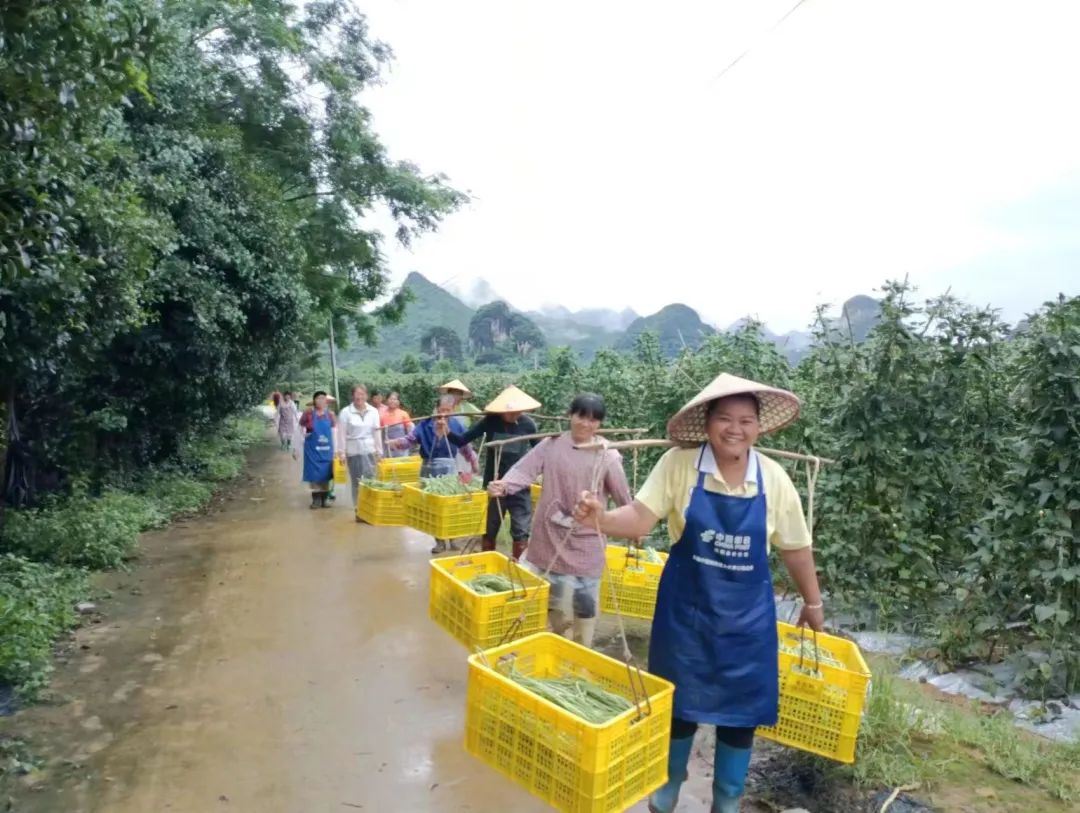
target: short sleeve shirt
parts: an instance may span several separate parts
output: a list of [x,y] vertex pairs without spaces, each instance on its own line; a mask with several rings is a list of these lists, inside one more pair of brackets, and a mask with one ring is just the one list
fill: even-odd
[[749,499],[757,494],[757,472],[760,467],[766,495],[767,531],[770,546],[782,550],[795,550],[810,547],[811,541],[798,492],[787,473],[780,464],[758,452],[751,454],[743,484],[732,488],[720,475],[710,447],[705,446],[688,449],[672,449],[660,459],[635,498],[659,518],[667,520],[672,541],[677,542],[682,535],[691,493],[697,484],[699,472],[705,472],[704,487],[706,491]]

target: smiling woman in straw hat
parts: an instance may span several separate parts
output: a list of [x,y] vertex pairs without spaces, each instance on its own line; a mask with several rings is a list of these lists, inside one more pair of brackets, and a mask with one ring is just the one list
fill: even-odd
[[[481,437],[484,443],[537,434],[536,423],[525,412],[539,408],[541,404],[515,386],[510,386],[485,407],[485,416],[463,434],[450,432],[448,436],[455,445],[462,447]],[[494,550],[503,516],[499,508],[510,513],[513,559],[518,559],[527,546],[532,514],[530,491],[526,490],[515,494],[489,500],[486,529],[481,548],[486,551]],[[535,439],[531,441],[510,442],[500,448],[498,470],[495,464],[496,455],[489,451],[486,458],[483,482],[485,486],[502,477],[537,443]]]
[[667,784],[649,798],[651,813],[670,813],[675,809],[698,723],[717,726],[712,813],[738,813],[756,726],[776,724],[779,699],[777,653],[776,610],[768,559],[769,547],[778,549],[804,600],[800,621],[819,631],[823,624],[823,609],[808,532],[796,488],[780,465],[752,448],[759,435],[784,428],[798,417],[800,402],[792,393],[723,373],[668,421],[668,436],[683,447],[665,453],[632,504],[606,512],[594,495],[583,494],[575,517],[585,525],[598,525],[609,536],[632,538],[644,536],[664,517],[675,542],[661,578],[650,643],[649,670],[676,684]]

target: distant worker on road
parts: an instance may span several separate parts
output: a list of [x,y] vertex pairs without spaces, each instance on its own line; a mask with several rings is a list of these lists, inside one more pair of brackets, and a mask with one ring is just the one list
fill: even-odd
[[414,430],[409,413],[401,407],[400,397],[397,392],[390,392],[387,398],[387,411],[381,416],[381,424],[384,429],[384,435],[387,441],[387,447],[391,450],[388,456],[397,457],[408,455],[409,451],[408,446],[403,449],[391,445],[390,441],[401,439]]
[[300,426],[305,433],[304,446],[303,481],[310,485],[312,497],[310,508],[326,508],[333,476],[334,438],[336,423],[336,418],[328,408],[327,393],[321,390],[315,393],[311,406],[301,415]]
[[277,428],[282,451],[292,451],[292,440],[297,428],[299,417],[296,404],[293,400],[293,395],[291,391],[285,391],[281,396],[281,400],[277,409]]
[[340,429],[339,454],[344,457],[349,472],[353,502],[355,507],[359,485],[362,479],[374,478],[378,459],[382,458],[383,450],[380,434],[380,418],[377,408],[367,402],[367,389],[362,385],[355,385],[352,390],[352,402],[340,411],[338,425]]

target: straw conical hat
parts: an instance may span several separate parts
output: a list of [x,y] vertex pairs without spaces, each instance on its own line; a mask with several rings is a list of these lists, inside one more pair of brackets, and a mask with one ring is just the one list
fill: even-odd
[[461,380],[456,379],[438,387],[438,391],[441,393],[445,393],[452,390],[461,392],[465,397],[469,397],[473,394],[464,384]]
[[800,410],[800,400],[793,393],[729,374],[723,372],[669,420],[667,428],[670,439],[683,444],[700,444],[707,440],[706,428],[708,407],[716,399],[738,394],[749,394],[755,396],[760,406],[760,432],[764,434],[784,428],[796,419]]
[[494,413],[523,412],[539,408],[542,404],[531,397],[515,386],[510,386],[503,391],[489,404],[485,408],[485,412]]

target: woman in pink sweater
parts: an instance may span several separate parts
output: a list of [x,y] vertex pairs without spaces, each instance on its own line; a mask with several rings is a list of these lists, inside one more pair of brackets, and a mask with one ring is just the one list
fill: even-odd
[[593,451],[575,448],[593,441],[606,413],[603,397],[591,394],[579,394],[570,406],[570,431],[543,441],[522,458],[504,477],[489,484],[489,492],[494,498],[522,491],[543,475],[543,490],[535,513],[524,565],[535,572],[546,575],[550,583],[549,620],[552,629],[587,646],[592,644],[599,604],[599,587],[605,563],[605,542],[595,529],[574,525],[573,512],[582,492],[591,490],[598,455],[602,455],[599,497],[605,504],[609,495],[619,505],[629,504],[632,499],[619,453],[614,450]]

